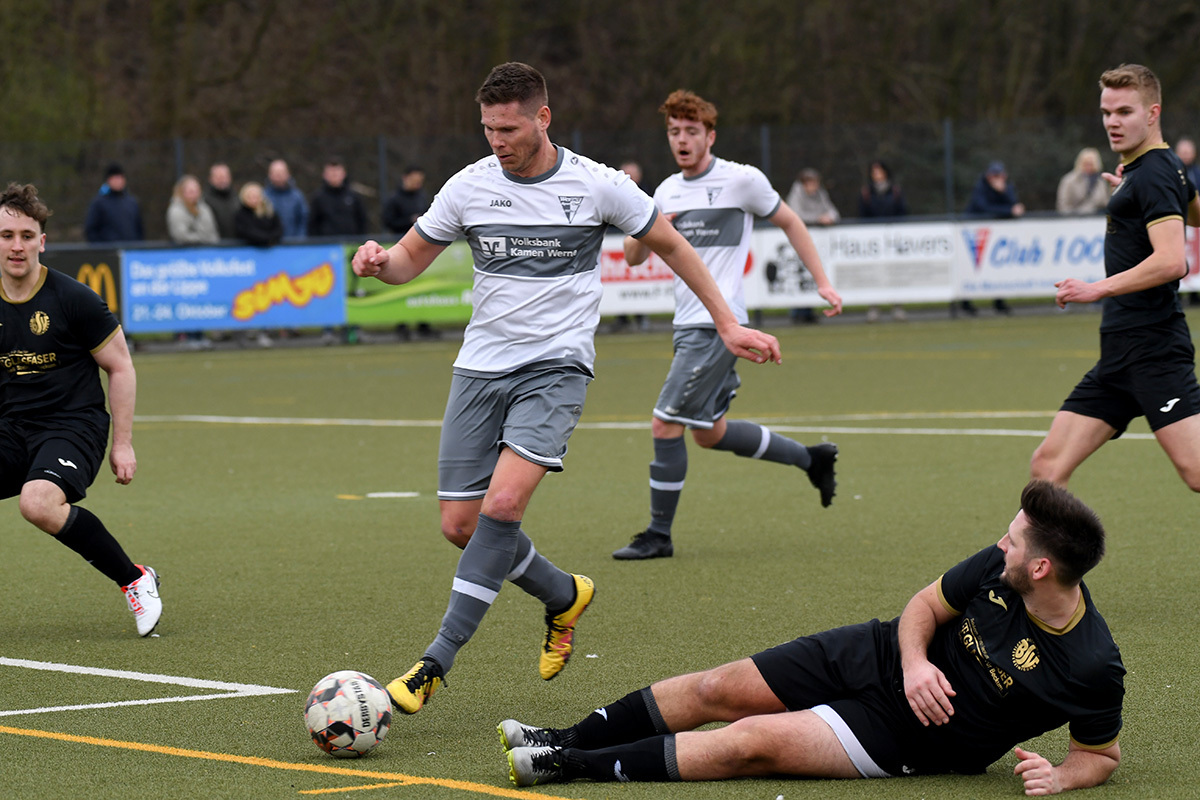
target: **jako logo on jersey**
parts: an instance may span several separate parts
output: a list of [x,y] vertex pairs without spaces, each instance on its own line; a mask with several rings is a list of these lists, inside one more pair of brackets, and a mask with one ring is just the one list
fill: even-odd
[[573,223],[573,219],[584,200],[584,196],[559,196],[558,198],[568,221]]
[[974,231],[964,230],[963,233],[964,239],[976,270],[980,268],[986,248],[987,241],[990,234],[990,228],[979,228]]
[[708,188],[706,191],[709,205],[712,206],[721,192],[723,190],[719,187],[714,188]]
[[29,322],[30,330],[36,335],[43,335],[49,330],[50,324],[49,316],[43,311],[39,310],[34,313]]
[[498,237],[482,236],[479,239],[480,246],[486,256],[490,258],[502,257],[507,256],[507,238],[502,236]]
[[512,201],[505,198],[493,198],[490,202],[489,207],[495,207],[512,208]]
[[77,467],[72,461],[59,458],[58,461],[62,466],[69,467],[73,469],[77,469]]

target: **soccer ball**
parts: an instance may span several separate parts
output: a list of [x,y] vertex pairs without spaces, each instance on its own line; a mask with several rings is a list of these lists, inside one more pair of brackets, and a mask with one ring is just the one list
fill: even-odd
[[390,727],[392,715],[388,695],[379,682],[364,673],[343,669],[319,680],[309,695],[305,705],[304,718],[307,728],[315,744],[324,751],[336,757],[351,758],[363,756],[383,741]]

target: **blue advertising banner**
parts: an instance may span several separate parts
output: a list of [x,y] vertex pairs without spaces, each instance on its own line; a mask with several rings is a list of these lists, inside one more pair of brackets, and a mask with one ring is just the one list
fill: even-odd
[[131,333],[174,332],[188,330],[231,330],[253,328],[290,328],[340,325],[346,322],[344,251],[338,244],[311,246],[282,246],[266,249],[254,247],[127,250],[123,252],[121,291],[125,329]]

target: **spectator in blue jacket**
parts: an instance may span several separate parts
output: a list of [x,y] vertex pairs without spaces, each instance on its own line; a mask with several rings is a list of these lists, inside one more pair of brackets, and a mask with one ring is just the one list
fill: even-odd
[[308,231],[309,207],[303,194],[297,187],[291,176],[287,162],[282,159],[275,159],[269,164],[266,184],[263,188],[264,195],[274,209],[279,218],[283,228],[283,239],[304,238]]
[[[1018,201],[1015,189],[1009,181],[1007,171],[1003,162],[997,160],[991,162],[976,184],[969,199],[965,212],[969,216],[996,218],[1019,218],[1025,213],[1025,206]],[[1011,309],[1003,298],[995,298],[993,305],[997,313],[1008,315],[1012,313]],[[974,316],[977,312],[970,300],[962,300],[959,307],[970,316]],[[952,313],[956,310],[952,307]]]
[[88,208],[85,223],[85,236],[88,241],[96,243],[107,242],[139,241],[144,239],[144,229],[139,201],[127,191],[127,181],[123,168],[114,162],[106,170],[104,183]]

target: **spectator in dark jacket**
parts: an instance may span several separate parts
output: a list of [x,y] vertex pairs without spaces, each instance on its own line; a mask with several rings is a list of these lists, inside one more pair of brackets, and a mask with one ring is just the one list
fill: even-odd
[[212,210],[215,218],[220,239],[229,239],[236,238],[234,220],[241,204],[238,194],[234,189],[231,171],[228,165],[222,161],[211,164],[207,185],[204,190],[204,200]]
[[906,216],[909,212],[904,195],[899,185],[894,182],[890,168],[882,161],[877,160],[870,163],[868,170],[869,181],[862,189],[860,197],[859,217],[872,218]]
[[421,167],[409,166],[404,172],[401,183],[397,190],[386,202],[383,211],[383,223],[387,229],[401,236],[409,230],[417,218],[429,208],[430,200],[424,188],[425,174]]
[[323,167],[323,187],[311,197],[308,230],[309,236],[327,236],[350,235],[357,237],[367,234],[368,222],[362,198],[348,186],[346,168],[340,159],[330,158]]
[[104,184],[89,206],[85,223],[85,237],[90,242],[110,242],[139,241],[144,239],[144,228],[139,201],[127,191],[127,181],[123,168],[114,162],[106,170]]
[[[870,163],[868,169],[868,182],[861,190],[859,206],[859,216],[865,218],[885,218],[905,216],[909,213],[905,197],[899,185],[894,182],[890,168],[883,161],[877,160]],[[892,318],[901,322],[907,318],[906,313],[901,305],[895,303],[892,310]],[[880,317],[878,306],[869,306],[867,312],[867,322],[876,322]]]
[[[1025,214],[1025,206],[1018,201],[1015,189],[1009,181],[1005,165],[1000,161],[992,161],[980,177],[973,190],[965,210],[966,215],[993,218],[1016,218]],[[997,313],[1008,315],[1013,313],[1003,298],[997,298],[992,301]],[[977,312],[970,300],[961,300],[960,309],[973,317]],[[952,313],[956,312],[952,303],[951,309]]]
[[265,196],[262,186],[255,182],[248,182],[242,188],[239,194],[241,205],[235,218],[235,226],[236,236],[255,246],[268,247],[279,243],[283,235],[282,224],[271,203]]
[[1025,211],[1024,205],[1018,201],[1015,189],[1009,181],[1005,165],[1000,161],[992,161],[976,183],[964,213],[971,215],[994,218],[1014,218],[1022,216]]

